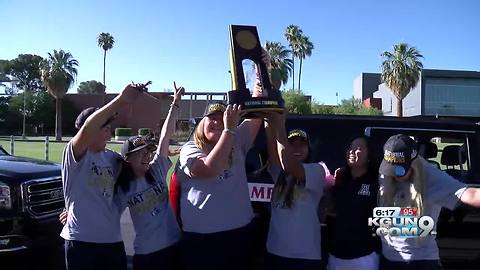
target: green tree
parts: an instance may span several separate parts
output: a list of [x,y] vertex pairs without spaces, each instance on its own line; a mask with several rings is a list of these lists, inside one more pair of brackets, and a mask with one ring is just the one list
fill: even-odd
[[405,43],[401,43],[393,46],[392,52],[386,51],[381,54],[382,59],[383,57],[381,79],[391,90],[397,99],[397,116],[402,117],[403,115],[403,100],[418,82],[423,65],[419,58],[424,58],[415,47],[412,47]]
[[308,36],[306,36],[302,35],[298,41],[298,45],[296,50],[293,52],[297,58],[299,58],[300,62],[299,66],[298,83],[298,89],[301,90],[301,77],[303,60],[307,57],[310,57],[314,48],[314,44],[310,41]]
[[340,104],[333,109],[334,114],[349,115],[383,115],[382,111],[375,108],[369,108],[365,107],[360,99],[356,99],[352,97],[353,98],[347,99],[343,99]]
[[312,113],[311,102],[309,98],[310,97],[305,96],[303,92],[302,91],[290,89],[286,91],[282,91],[282,96],[285,102],[285,106],[290,113],[296,113],[305,115],[310,114]]
[[114,37],[109,34],[111,33],[107,33],[101,32],[97,38],[97,40],[98,46],[102,48],[104,50],[103,67],[103,85],[107,86],[106,85],[105,80],[106,60],[106,54],[108,50],[112,49],[114,42]]
[[74,59],[71,53],[67,52],[54,50],[53,53],[49,53],[47,59],[42,66],[42,79],[46,87],[49,94],[53,96],[56,100],[55,134],[56,140],[61,140],[62,136],[62,100],[67,91],[73,84],[77,75],[77,71],[78,61]]
[[293,63],[291,59],[289,59],[291,52],[287,49],[279,42],[273,42],[267,41],[265,49],[268,53],[270,57],[270,67],[271,65],[270,73],[270,77],[274,88],[279,90],[282,83],[285,85],[287,82],[290,74],[292,73]]
[[286,29],[284,35],[288,42],[292,53],[292,89],[295,89],[295,60],[296,54],[295,54],[299,49],[299,42],[298,42],[303,34],[303,31],[296,25],[289,25]]
[[[37,133],[41,130],[53,130],[54,124],[55,108],[53,105],[54,98],[50,96],[47,92],[42,91],[40,92],[34,92],[30,91],[12,97],[8,105],[8,108],[11,113],[19,113],[23,115],[25,112],[26,121],[26,125],[28,129],[35,129]],[[26,104],[24,113],[24,94],[25,96],[25,102]]]
[[13,87],[9,87],[7,90],[8,93],[15,94],[17,93],[18,89],[25,91],[40,91],[45,90],[41,80],[41,76],[40,69],[43,58],[37,55],[27,54],[20,54],[17,58],[10,60],[4,60],[0,62],[0,75],[2,72],[4,77],[9,76],[13,82],[12,81]]
[[327,105],[321,104],[316,101],[313,101],[312,104],[311,109],[313,114],[334,114],[334,107],[336,106],[331,105]]
[[81,82],[77,90],[77,93],[80,94],[105,94],[105,86],[100,82],[94,80],[90,80],[90,81]]
[[9,91],[6,88],[8,87],[3,83],[8,82],[11,80],[8,77],[6,71],[5,73],[6,68],[9,63],[9,61],[8,60],[4,60],[0,59],[0,86],[4,88],[5,88],[5,92]]

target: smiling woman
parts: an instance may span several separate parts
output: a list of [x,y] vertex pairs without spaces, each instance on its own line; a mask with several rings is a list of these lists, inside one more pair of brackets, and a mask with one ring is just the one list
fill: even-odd
[[180,153],[180,168],[177,176],[178,182],[181,186],[180,203],[180,213],[184,234],[181,246],[181,257],[187,269],[248,269],[250,261],[249,252],[252,248],[252,222],[253,214],[249,198],[247,180],[245,169],[245,157],[253,142],[260,127],[261,119],[245,120],[237,127],[239,121],[240,109],[238,105],[228,106],[218,103],[208,105],[203,118],[194,132],[194,140],[185,144]]
[[376,206],[376,202],[378,189],[378,167],[375,161],[374,152],[371,147],[369,138],[363,136],[359,136],[351,140],[345,152],[345,165],[335,171],[335,184],[331,190],[333,201],[336,211],[336,217],[332,224],[335,228],[332,242],[333,246],[330,252],[328,265],[330,270],[347,269],[357,269],[374,270],[378,269],[379,261],[380,243],[378,239],[373,236],[370,229],[365,221],[370,217],[373,210]]

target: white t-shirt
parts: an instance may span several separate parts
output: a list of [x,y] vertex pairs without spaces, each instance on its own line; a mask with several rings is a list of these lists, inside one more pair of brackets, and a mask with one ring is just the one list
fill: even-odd
[[[242,227],[250,223],[254,215],[251,205],[249,196],[247,178],[245,168],[245,157],[247,152],[251,146],[254,139],[250,135],[245,122],[236,128],[236,132],[232,158],[232,166],[224,171],[219,175],[212,177],[191,177],[190,168],[193,161],[199,157],[207,156],[192,142],[186,143],[182,148],[180,154],[180,170],[178,170],[178,178],[181,184],[180,207],[181,218],[184,231],[199,233],[212,233],[230,230]],[[225,159],[229,159],[229,153],[225,153]]]
[[122,241],[120,229],[120,213],[113,200],[114,190],[114,185],[119,172],[121,157],[116,153],[108,149],[100,152],[93,152],[88,149],[80,161],[76,161],[73,154],[72,142],[70,141],[64,149],[62,167],[62,177],[66,208],[68,215],[67,221],[62,230],[60,236],[66,240],[74,240],[95,243],[113,243]]
[[[294,194],[291,208],[284,206],[285,196],[275,194],[272,196],[271,209],[271,217],[267,243],[267,248],[268,252],[278,256],[290,258],[321,260],[321,227],[317,211],[320,200],[322,196],[325,178],[325,170],[320,164],[316,163],[303,164],[305,172],[305,186],[294,185]],[[273,179],[276,183],[281,171],[280,168],[271,166],[269,169]],[[295,181],[291,178],[286,181]]]
[[[451,210],[455,208],[461,196],[465,190],[466,186],[462,183],[430,164],[426,164],[425,173],[425,183],[424,185],[425,193],[423,197],[424,203],[424,211],[422,215],[432,217],[435,223],[434,230],[436,231],[437,220],[442,207],[445,207]],[[382,236],[382,253],[390,261],[432,260],[439,260],[438,248],[435,235],[430,235],[423,238],[410,238],[386,236]],[[400,183],[399,187],[394,195],[400,198],[405,198],[409,192],[409,183]],[[383,184],[383,177],[380,175],[380,188]]]
[[150,165],[150,169],[155,182],[152,184],[148,183],[145,177],[131,181],[128,193],[124,193],[122,189],[118,188],[115,200],[122,211],[127,207],[129,208],[136,236],[134,242],[134,248],[135,254],[148,254],[163,249],[172,245],[180,239],[180,230],[176,221],[169,203],[167,185],[165,180],[168,170],[172,164],[169,158],[156,155]]

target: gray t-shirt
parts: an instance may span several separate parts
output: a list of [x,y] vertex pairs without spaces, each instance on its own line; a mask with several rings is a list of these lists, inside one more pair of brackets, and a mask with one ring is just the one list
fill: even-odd
[[[212,177],[191,177],[190,168],[193,161],[197,158],[207,156],[192,142],[186,143],[182,148],[180,154],[180,169],[178,172],[178,178],[181,184],[180,209],[183,230],[188,232],[203,233],[211,233],[230,230],[242,227],[250,223],[254,215],[252,210],[249,196],[247,178],[245,168],[245,156],[252,144],[253,138],[249,134],[248,128],[244,122],[236,129],[235,142],[233,147],[232,162],[232,166],[224,171],[219,175]],[[230,154],[225,152],[225,159],[230,158]]]
[[[320,200],[322,196],[326,172],[323,167],[318,163],[303,164],[305,172],[305,186],[293,185],[294,190],[293,200],[291,208],[284,206],[284,194],[274,194],[272,198],[271,207],[271,217],[267,243],[267,249],[269,253],[279,256],[290,258],[304,259],[321,260],[321,227],[317,211]],[[280,168],[271,166],[269,170],[275,182],[281,173]],[[292,177],[286,181],[295,181]]]
[[70,141],[66,146],[63,154],[62,173],[63,189],[65,197],[65,201],[68,217],[60,235],[66,240],[75,240],[94,243],[108,243],[121,242],[122,240],[120,229],[120,213],[113,200],[114,189],[114,185],[119,172],[121,156],[116,153],[107,149],[105,151],[95,152],[88,150],[79,161],[75,160],[73,153],[72,142]]
[[151,163],[150,168],[152,175],[155,180],[153,184],[148,183],[145,177],[136,179],[130,182],[130,187],[128,192],[124,193],[120,187],[118,189],[115,200],[122,211],[128,206],[136,235],[134,242],[134,248],[135,254],[148,254],[166,248],[177,242],[180,238],[180,230],[169,204],[168,195],[168,190],[165,178],[169,169],[172,164],[169,158],[156,155]]
[[[442,207],[445,207],[451,210],[455,208],[458,203],[461,196],[465,190],[466,186],[462,183],[430,164],[425,164],[425,178],[423,202],[424,208],[423,216],[431,216],[435,223],[433,231],[436,231],[437,220]],[[389,261],[433,260],[439,260],[438,248],[435,234],[420,238],[408,238],[402,237],[382,236],[382,253]],[[409,194],[409,183],[400,183],[395,194],[398,200],[409,197],[405,194]],[[380,188],[383,183],[383,179],[380,175]],[[402,207],[411,207],[411,205],[399,205]]]

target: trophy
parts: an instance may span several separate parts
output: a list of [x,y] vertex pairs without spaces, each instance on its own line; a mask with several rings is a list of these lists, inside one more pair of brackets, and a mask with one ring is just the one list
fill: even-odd
[[[262,58],[262,49],[257,30],[255,26],[250,26],[230,25],[230,40],[231,44],[230,53],[230,57],[232,84],[232,90],[228,92],[228,104],[238,104],[242,106],[242,110],[247,118],[252,118],[263,117],[266,111],[275,111],[279,112],[283,111],[284,106],[284,102],[278,89],[274,89],[269,78],[267,67]],[[257,76],[262,89],[260,97],[252,97],[249,90],[246,85],[242,61],[248,59],[254,62],[256,66]]]

